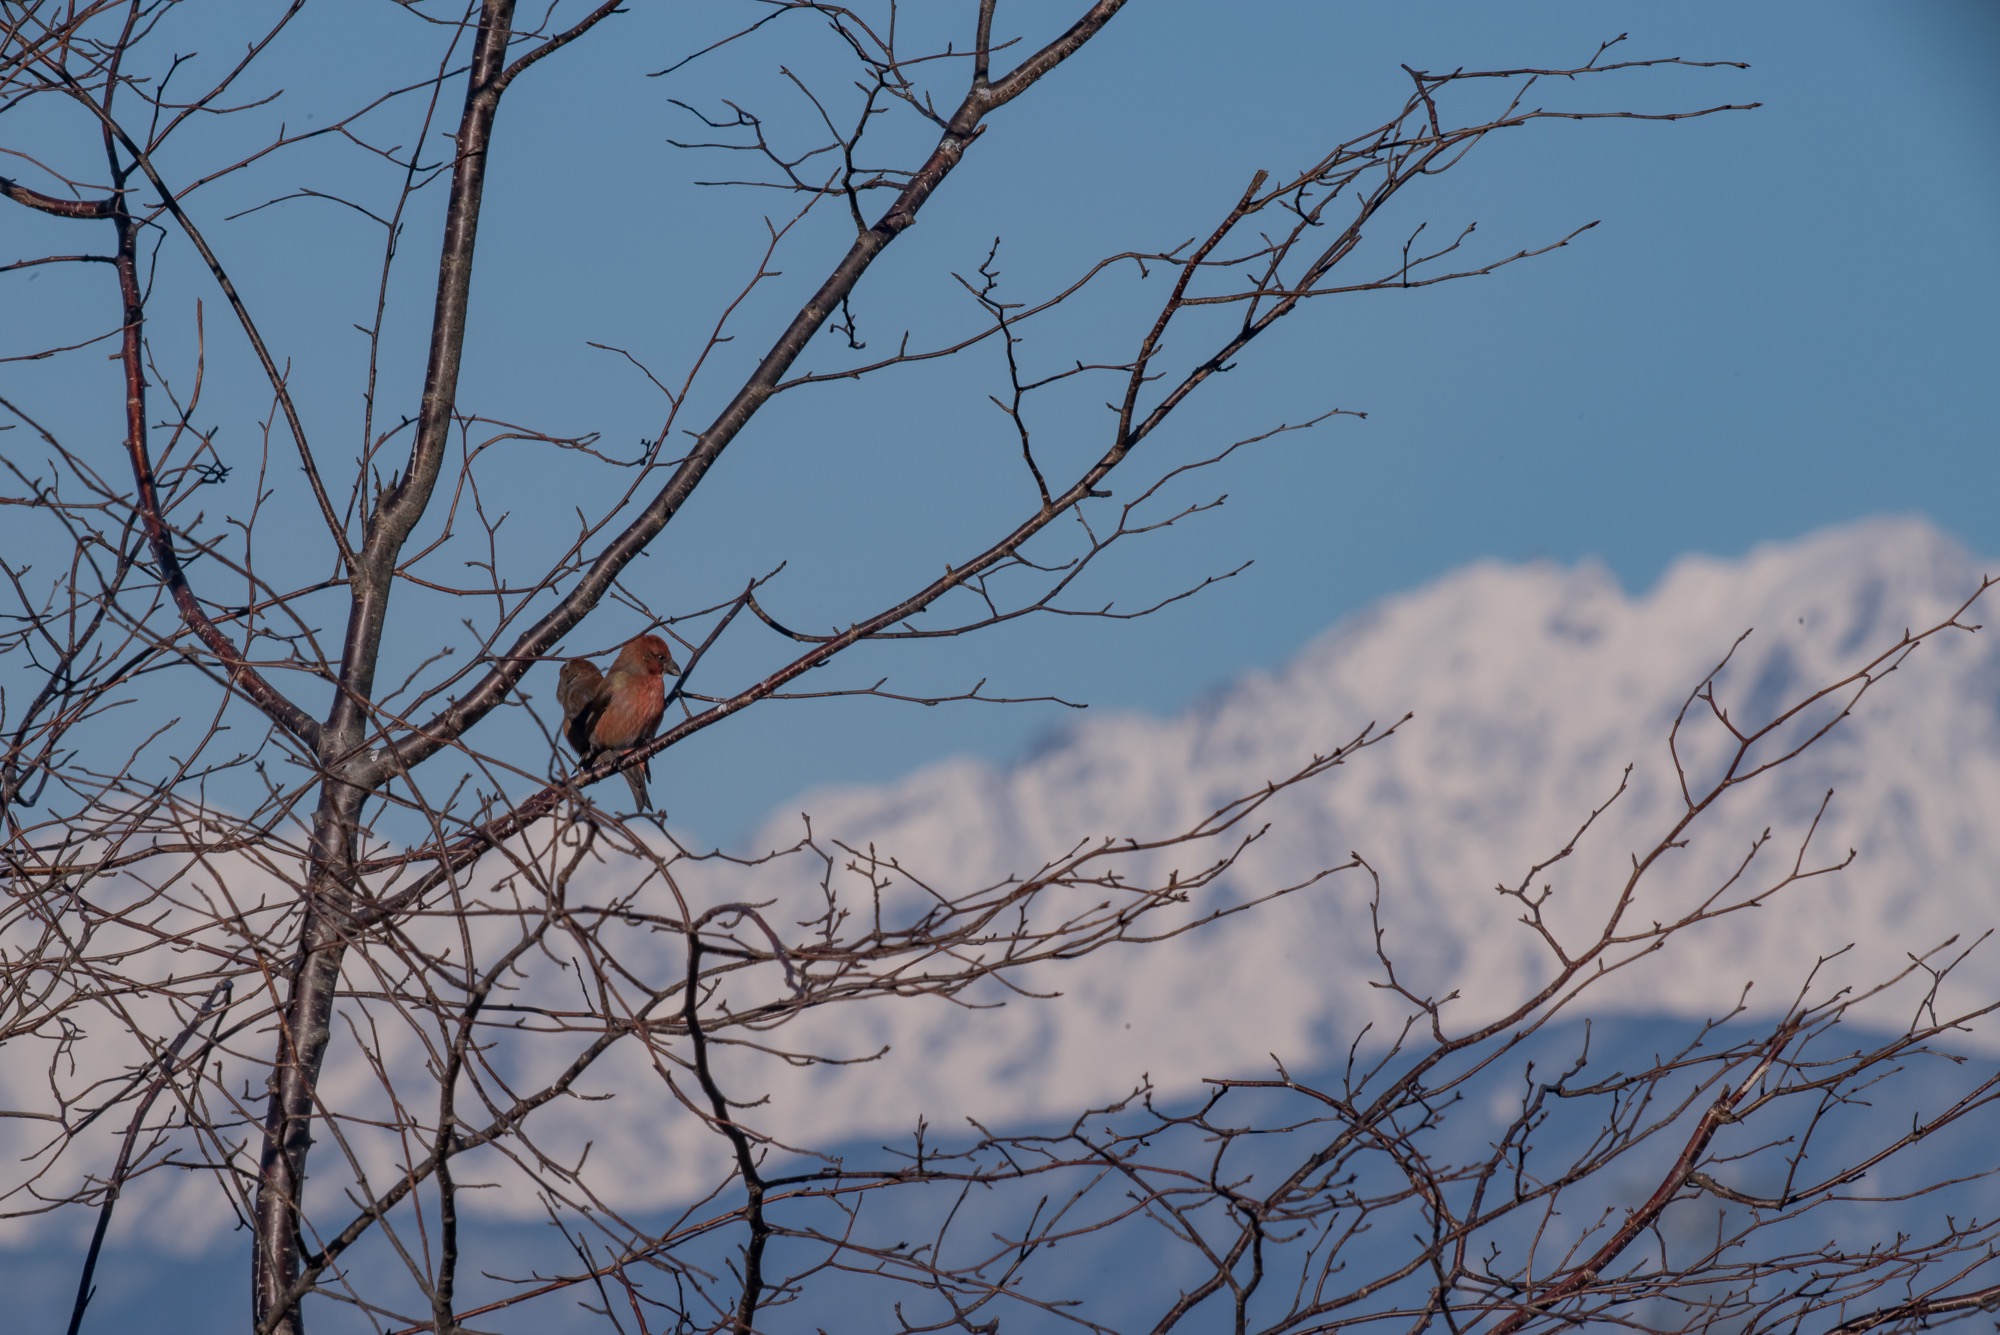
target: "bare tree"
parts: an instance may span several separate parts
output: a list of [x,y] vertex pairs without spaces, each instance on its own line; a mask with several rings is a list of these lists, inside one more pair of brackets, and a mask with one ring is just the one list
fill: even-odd
[[[1688,930],[1834,870],[1808,846],[1775,878],[1754,860],[1684,917],[1653,923],[1643,901],[1656,862],[1743,785],[1793,758],[1924,639],[1967,627],[1961,610],[1761,727],[1739,730],[1706,685],[1689,702],[1733,730],[1736,758],[1686,802],[1583,943],[1541,924],[1535,869],[1510,890],[1548,947],[1547,985],[1503,1021],[1460,1031],[1380,960],[1410,1007],[1407,1029],[1358,1055],[1340,1087],[1230,1079],[1193,1110],[1138,1096],[1053,1134],[987,1133],[856,1164],[769,1135],[746,1054],[819,1061],[804,1024],[826,1009],[902,997],[986,998],[1030,966],[1178,933],[1335,876],[1374,876],[1364,859],[1212,906],[1275,796],[1356,761],[1396,732],[1372,724],[1187,827],[1053,850],[929,885],[884,854],[817,840],[742,861],[685,849],[659,817],[607,808],[594,785],[769,701],[842,694],[934,703],[1006,697],[802,680],[866,645],[910,653],[1028,616],[1134,617],[1197,591],[1095,602],[1102,559],[1205,509],[1180,489],[1298,422],[1260,424],[1189,462],[1149,450],[1164,424],[1273,326],[1321,299],[1480,275],[1566,245],[1574,232],[1517,253],[1476,254],[1470,230],[1434,244],[1396,206],[1498,133],[1554,119],[1680,119],[1729,109],[1603,110],[1574,91],[1682,59],[1617,59],[1611,42],[1579,66],[1423,73],[1389,116],[1291,172],[1251,171],[1198,237],[1136,246],[1025,291],[1003,286],[998,243],[976,242],[948,297],[966,314],[952,333],[873,349],[861,335],[872,270],[953,174],[977,171],[978,138],[1090,46],[1116,44],[1117,0],[1009,30],[989,0],[952,14],[774,0],[697,50],[608,3],[405,5],[368,18],[385,66],[336,116],[294,122],[276,79],[301,78],[302,0],[203,60],[181,46],[188,7],[160,0],[0,4],[9,210],[47,240],[8,280],[59,273],[62,301],[10,300],[47,338],[14,358],[89,364],[95,400],[61,412],[8,396],[4,754],[6,910],[0,1017],[18,1156],[3,1189],[7,1212],[97,1215],[70,1329],[83,1328],[95,1264],[122,1192],[170,1189],[244,1224],[254,1330],[289,1333],[338,1303],[375,1329],[455,1331],[581,1305],[616,1330],[756,1330],[830,1323],[821,1294],[885,1291],[879,1319],[913,1329],[997,1329],[1005,1313],[1102,1329],[1042,1266],[1056,1246],[1153,1230],[1192,1265],[1154,1292],[1152,1326],[1308,1331],[1363,1321],[1499,1331],[1605,1321],[1674,1329],[1910,1326],[1993,1302],[1992,1226],[1968,1221],[1828,1253],[1785,1230],[1879,1164],[1988,1107],[1993,1079],[1857,1157],[1807,1162],[1814,1129],[1968,1016],[1927,1012],[1893,1043],[1836,1056],[1825,1045],[1855,1000],[1805,1001],[1772,1033],[1715,1029],[1640,1070],[1528,1082],[1502,1140],[1471,1155],[1440,1140],[1443,1107],[1478,1082],[1522,1081],[1522,1054],[1599,979]],[[844,55],[841,79],[794,74],[810,119],[780,126],[742,100],[687,105],[678,147],[721,159],[765,251],[684,365],[643,372],[661,418],[636,451],[483,412],[460,389],[487,265],[474,266],[492,166],[518,156],[500,108],[552,69],[622,41],[660,42],[662,75],[767,39],[808,24]],[[768,404],[983,356],[1001,369],[991,391],[1020,455],[1011,510],[969,506],[941,572],[803,607],[778,560],[736,588],[667,605],[632,575]],[[281,209],[345,208],[374,228],[374,285],[339,311],[274,310],[240,282],[226,191]],[[661,1116],[699,1121],[728,1150],[716,1178],[665,1225],[629,1216],[558,1110],[651,1086]],[[558,747],[555,664],[648,633],[670,640],[679,668],[656,733],[571,769]],[[481,1255],[463,1208],[491,1183],[540,1201],[560,1249],[503,1275]],[[1050,361],[1036,340],[1117,281],[1125,330],[1092,355]],[[351,325],[365,338],[348,405],[332,405],[296,371]],[[1734,1207],[1710,1244],[1664,1246],[1662,1217],[1693,1199]],[[531,533],[489,502],[526,470],[546,501]],[[1589,1134],[1544,1146],[1537,1133],[1567,1100],[1588,1108]],[[1741,1148],[1724,1128],[1779,1124],[1798,1106],[1803,1130]],[[1781,1189],[1740,1186],[1745,1157],[1783,1162]],[[1653,1175],[1632,1200],[1605,1185],[1634,1161]],[[406,319],[396,299],[421,280],[429,311]],[[614,133],[572,106],[563,133]],[[876,1225],[932,1219],[921,1244]],[[1933,981],[1955,966],[1949,954],[1911,966]],[[804,868],[814,902],[779,899]],[[324,234],[295,230],[302,266]]]

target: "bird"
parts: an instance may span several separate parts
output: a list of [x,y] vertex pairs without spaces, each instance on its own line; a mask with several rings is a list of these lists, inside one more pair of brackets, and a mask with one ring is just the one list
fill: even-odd
[[[653,737],[663,715],[665,698],[664,674],[679,672],[667,642],[657,635],[643,634],[623,645],[608,672],[601,673],[586,657],[567,660],[559,674],[557,697],[563,711],[563,734],[585,764],[640,746]],[[644,761],[622,770],[639,811],[650,807],[646,783],[650,767]]]

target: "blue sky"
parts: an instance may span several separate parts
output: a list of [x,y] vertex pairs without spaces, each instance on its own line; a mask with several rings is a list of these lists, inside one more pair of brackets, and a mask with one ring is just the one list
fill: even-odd
[[[1510,253],[1595,218],[1604,224],[1564,251],[1493,276],[1423,293],[1371,294],[1302,315],[1193,412],[1183,436],[1214,440],[1335,405],[1369,412],[1260,450],[1226,479],[1229,503],[1162,555],[1170,572],[1201,573],[1256,559],[1242,578],[1143,623],[1045,623],[971,649],[960,661],[1022,695],[1049,691],[1111,709],[1174,710],[1235,673],[1279,662],[1314,634],[1372,601],[1480,557],[1605,561],[1631,589],[1645,587],[1681,552],[1731,553],[1873,512],[1925,513],[1980,552],[2000,552],[1999,336],[2000,100],[1988,71],[2000,51],[2000,19],[1976,6],[1255,5],[1232,10],[1231,56],[1211,60],[1203,37],[1216,11],[1185,5],[1137,5],[1106,32],[1104,45],[969,159],[924,228],[963,265],[983,214],[1019,270],[1120,236],[1177,241],[1256,167],[1302,163],[1329,132],[1362,129],[1399,93],[1400,68],[1571,62],[1622,31],[1632,54],[1747,60],[1751,70],[1634,80],[1633,106],[1761,100],[1760,110],[1677,124],[1549,124],[1495,143],[1401,216],[1442,228],[1477,220],[1488,253]],[[881,724],[883,704],[859,702],[796,718],[772,711],[702,745],[781,767],[759,790],[888,774],[961,749],[1004,758],[1065,715],[1052,707],[930,709]],[[708,818],[705,796],[681,804],[698,827],[727,826],[760,804]],[[829,477],[812,472],[793,493],[804,511]],[[1047,195],[1080,202],[1053,224]],[[1164,587],[1160,573],[1127,567],[1140,586]],[[970,413],[946,401],[937,419]]]
[[[2000,12],[1973,0],[1925,4],[1369,4],[1140,0],[1073,63],[1004,112],[855,303],[872,350],[966,326],[974,312],[949,275],[974,270],[997,235],[1009,293],[1033,296],[1113,249],[1168,246],[1205,229],[1259,167],[1283,172],[1392,114],[1408,84],[1400,68],[1574,64],[1622,32],[1626,55],[1748,61],[1751,69],[1641,73],[1598,90],[1547,89],[1547,97],[1652,110],[1757,100],[1761,109],[1681,123],[1545,123],[1484,143],[1461,169],[1405,196],[1378,245],[1426,221],[1433,236],[1476,222],[1481,257],[1543,244],[1592,219],[1603,223],[1564,251],[1459,285],[1331,300],[1264,340],[1195,403],[1158,447],[1184,458],[1332,407],[1368,413],[1272,443],[1177,495],[1191,502],[1227,490],[1227,505],[1113,565],[1093,589],[1136,602],[1255,558],[1240,578],[1141,623],[1046,618],[957,644],[858,655],[827,687],[888,675],[899,690],[1056,694],[1102,709],[1175,710],[1242,671],[1275,664],[1342,616],[1472,559],[1596,559],[1641,588],[1681,552],[1728,553],[1877,511],[1923,513],[1981,552],[2000,552],[1999,346]],[[645,78],[734,22],[725,7],[679,5],[629,15],[525,79],[500,124],[460,410],[628,443],[661,429],[663,402],[609,343],[675,380],[757,257],[783,198],[691,184],[742,165],[666,147],[699,131],[668,99],[714,108],[729,95],[805,135],[810,110],[779,72],[826,73],[831,50],[816,29],[782,27],[663,79]],[[684,516],[629,576],[659,608],[692,611],[788,559],[767,605],[801,626],[834,626],[900,593],[1018,511],[1009,435],[985,396],[1002,384],[996,350],[981,349],[953,367],[779,399],[733,447]],[[863,700],[767,705],[694,738],[661,763],[674,828],[695,842],[733,839],[771,807],[816,784],[882,779],[954,752],[1007,758],[1073,715],[1055,705],[912,707]],[[325,439],[358,437],[359,321],[373,304],[371,224],[312,200],[230,217],[327,169],[367,177],[327,139],[262,175],[228,180],[193,200],[267,325]],[[362,10],[311,8],[282,56],[283,113],[295,127],[348,101],[356,75],[419,72],[434,55],[386,40]],[[697,426],[843,240],[831,214],[802,229],[679,423]],[[88,357],[0,367],[0,380],[80,431],[100,431],[117,401],[77,388],[106,368]],[[547,450],[505,454],[482,500],[533,521],[594,499]],[[95,328],[106,274],[16,276],[8,303]],[[216,365],[210,392],[223,444],[254,449],[264,408],[243,368]],[[1132,309],[1105,300],[1023,349],[1049,367],[1128,328]],[[419,208],[403,245],[411,260],[392,310],[392,347],[418,347],[432,215]],[[178,321],[184,367],[201,279],[161,274],[154,338]],[[1055,452],[1100,442],[1089,394],[1036,423]],[[749,642],[711,660],[719,691],[773,650]],[[53,232],[10,209],[0,249],[29,253]],[[384,417],[408,411],[420,358],[384,378]],[[606,608],[574,647],[613,645],[637,628]],[[494,751],[541,746],[532,729],[501,718],[482,739]],[[412,644],[437,612],[412,595],[397,605]],[[278,548],[264,559],[320,571],[324,554]],[[1035,40],[1061,9],[1021,5]],[[231,336],[206,294],[218,363]],[[228,52],[192,15],[189,44]]]

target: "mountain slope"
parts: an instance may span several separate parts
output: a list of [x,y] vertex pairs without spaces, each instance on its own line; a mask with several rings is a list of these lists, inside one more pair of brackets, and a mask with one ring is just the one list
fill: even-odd
[[[1302,879],[1357,850],[1380,877],[1383,943],[1405,987],[1450,1002],[1446,1019],[1467,1026],[1500,1014],[1551,976],[1552,954],[1520,921],[1521,903],[1494,892],[1555,852],[1633,765],[1630,786],[1571,856],[1543,874],[1559,939],[1574,947],[1609,909],[1634,857],[1665,836],[1683,809],[1666,740],[1677,710],[1743,631],[1754,628],[1716,681],[1732,719],[1756,723],[1946,615],[1979,585],[1978,564],[1920,520],[1880,519],[1758,549],[1739,561],[1684,558],[1646,595],[1628,598],[1601,568],[1480,564],[1388,601],[1329,632],[1278,672],[1248,676],[1179,718],[1112,717],[1071,728],[1010,769],[950,761],[885,787],[824,791],[801,800],[818,834],[882,850],[938,888],[964,888],[1092,838],[1166,835],[1378,722],[1415,714],[1390,741],[1271,806],[1272,831],[1199,908]],[[1752,1013],[1781,1013],[1798,993],[1883,980],[1955,937],[1960,949],[2000,920],[2000,659],[1990,635],[1951,634],[1925,644],[1808,755],[1727,795],[1649,875],[1626,925],[1674,918],[1725,883],[1766,826],[1773,836],[1733,892],[1739,900],[1783,877],[1831,787],[1836,793],[1805,854],[1805,866],[1837,863],[1854,848],[1854,865],[1712,923],[1608,980],[1592,994],[1617,1010],[1698,1017],[1726,1013],[1749,983]],[[797,1072],[801,1098],[778,1092],[764,1125],[781,1136],[907,1126],[917,1117],[1027,1118],[1119,1095],[1146,1073],[1168,1088],[1269,1067],[1269,1053],[1303,1067],[1343,1054],[1364,1025],[1400,1026],[1411,1006],[1379,985],[1368,877],[1348,874],[1198,933],[1032,973],[1031,986],[1063,996],[975,1013],[917,999],[869,1015],[829,1014],[818,1030],[825,1047],[854,1056],[890,1043],[883,1065]],[[1714,768],[1724,737],[1713,717],[1697,717],[1681,734],[1693,779]],[[1886,996],[1871,1015],[1902,1023],[1924,991],[1916,984]],[[775,820],[760,837],[774,847],[797,838],[797,821]]]
[[[1919,520],[1876,520],[1760,549],[1737,561],[1685,558],[1645,595],[1628,598],[1600,568],[1480,564],[1383,603],[1331,630],[1279,670],[1247,676],[1172,719],[1112,715],[1069,729],[1008,768],[951,760],[890,785],[824,791],[801,799],[821,848],[874,849],[943,894],[978,889],[1104,837],[1162,838],[1408,711],[1394,735],[1273,800],[1256,815],[1270,827],[1226,874],[1159,916],[1156,932],[1296,884],[1298,891],[1198,930],[1028,968],[1012,980],[1038,997],[988,990],[963,1000],[1007,1004],[978,1009],[920,994],[811,1011],[775,1034],[785,1047],[852,1061],[799,1064],[745,1043],[715,1048],[717,1076],[748,1125],[784,1144],[817,1149],[904,1140],[922,1117],[947,1137],[975,1116],[985,1126],[1043,1125],[1124,1096],[1143,1080],[1180,1099],[1208,1077],[1333,1070],[1354,1046],[1380,1051],[1416,1009],[1391,988],[1377,942],[1411,995],[1439,999],[1441,1024],[1461,1031],[1502,1015],[1554,976],[1555,954],[1495,884],[1518,884],[1626,783],[1572,853],[1532,877],[1554,939],[1571,952],[1597,937],[1633,862],[1673,831],[1685,809],[1666,741],[1678,709],[1749,627],[1715,688],[1730,717],[1753,725],[1945,616],[1980,584],[1977,562]],[[1752,1019],[1911,970],[1911,956],[1949,957],[2000,922],[2000,659],[1992,636],[1954,633],[1925,642],[1806,757],[1726,795],[1657,860],[1619,924],[1631,941],[1606,953],[1614,967],[1555,1018],[1707,1019],[1745,1003]],[[538,1108],[532,1134],[551,1162],[588,1165],[589,1188],[607,1207],[646,1212],[692,1198],[730,1175],[731,1147],[663,1090],[655,1052],[639,1043],[617,1044],[568,1097]],[[752,901],[795,944],[825,907],[822,873],[862,912],[872,891],[857,872],[798,857],[756,867],[715,860],[674,862],[675,890],[694,906]],[[233,1222],[206,1175],[152,1173],[125,1196],[119,1226],[189,1253],[214,1244]],[[681,938],[621,917],[620,964],[644,988],[672,985],[686,967]],[[553,937],[509,998],[522,1012],[567,1013],[582,966]],[[579,1040],[559,1029],[495,1051],[515,1088],[538,1088],[573,1060]],[[378,1073],[345,1037],[331,1055],[325,1089],[331,1106],[381,1113]],[[467,1167],[489,1177],[470,1207],[487,1216],[539,1217],[541,1205],[500,1156]],[[1899,1030],[1926,1003],[1930,976],[1919,969],[1862,1011],[1878,1027]],[[608,904],[633,891],[632,867],[606,862],[579,871],[569,904]],[[1741,907],[1649,954],[1648,925],[1675,921],[1722,888]],[[790,989],[770,963],[746,969],[706,1005],[782,1002]],[[419,1088],[430,1049],[405,1026],[382,1027],[380,1060]],[[1694,780],[1714,772],[1723,728],[1699,710],[1679,738]],[[1990,988],[1984,954],[1948,979],[1938,1009]],[[1135,858],[1156,872],[1214,861],[1214,845]],[[1110,886],[1053,895],[1047,912],[1081,910],[1125,891]],[[1854,848],[1854,865],[1760,897],[1794,867],[1838,864]],[[797,816],[772,819],[758,846],[787,848],[803,831]],[[396,1141],[353,1151],[388,1173]],[[1372,868],[1314,879],[1355,852]],[[10,1247],[38,1238],[33,1219],[15,1221]],[[1808,729],[1833,718],[1845,697],[1801,719]],[[1738,879],[1730,879],[1767,826],[1772,836]],[[457,949],[456,923],[441,923],[440,953]],[[2000,1049],[1991,1030],[1965,1035],[1962,1043]],[[24,1159],[35,1127],[13,1127]]]

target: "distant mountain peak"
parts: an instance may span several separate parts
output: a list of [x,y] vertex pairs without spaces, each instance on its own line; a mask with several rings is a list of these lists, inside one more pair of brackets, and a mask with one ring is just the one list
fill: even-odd
[[[1924,519],[1891,515],[1759,546],[1740,558],[1681,557],[1643,594],[1627,594],[1602,564],[1479,562],[1380,603],[1328,630],[1276,671],[1249,673],[1190,710],[1166,719],[1117,714],[1073,725],[1005,767],[951,760],[885,785],[820,791],[805,801],[818,833],[889,852],[942,891],[985,883],[1093,837],[1166,835],[1376,722],[1417,715],[1395,739],[1274,805],[1272,832],[1210,897],[1208,907],[1362,853],[1382,877],[1382,929],[1403,980],[1453,1001],[1445,1016],[1463,1025],[1497,1014],[1549,977],[1549,954],[1494,888],[1554,854],[1633,765],[1630,788],[1573,855],[1547,872],[1564,932],[1590,931],[1641,849],[1670,828],[1681,802],[1665,739],[1677,708],[1747,629],[1716,691],[1735,718],[1758,721],[1946,614],[1978,586],[1979,564]],[[1671,916],[1723,883],[1765,826],[1774,838],[1753,875],[1789,866],[1829,786],[1838,790],[1809,852],[1836,860],[1853,846],[1855,866],[1698,930],[1598,988],[1601,1003],[1632,1014],[1722,1015],[1750,982],[1752,1010],[1781,1011],[1813,977],[1815,990],[1883,978],[1955,934],[1968,943],[2000,918],[2000,651],[1990,635],[1937,640],[1873,690],[1823,747],[1720,803],[1647,883],[1633,921]],[[898,1114],[1027,1116],[1123,1092],[1146,1071],[1167,1084],[1263,1068],[1272,1052],[1305,1066],[1342,1052],[1363,1024],[1398,1025],[1407,1007],[1379,988],[1366,884],[1349,877],[1170,941],[1037,970],[1030,984],[1065,997],[977,1013],[909,1005],[868,1032],[908,1055],[876,1083],[897,1089]],[[761,835],[773,847],[797,838],[797,821],[777,819]],[[811,1107],[823,1118],[838,1087],[830,1083]],[[875,1117],[859,1105],[846,1112],[859,1130]],[[1690,757],[1713,743],[1687,728]]]
[[[1384,982],[1376,931],[1403,987],[1438,1000],[1448,1030],[1488,1023],[1549,983],[1555,960],[1497,884],[1548,886],[1547,921],[1566,949],[1594,940],[1640,852],[1656,845],[1685,810],[1666,740],[1677,709],[1748,627],[1716,691],[1732,718],[1753,724],[1945,615],[1978,586],[1978,564],[1923,520],[1891,517],[1766,545],[1739,558],[1683,557],[1644,593],[1628,594],[1600,564],[1479,562],[1377,604],[1318,637],[1282,666],[1249,673],[1171,718],[1116,713],[1084,721],[1006,766],[955,758],[886,784],[825,790],[784,805],[758,838],[770,850],[796,846],[806,809],[819,857],[674,862],[675,892],[694,904],[763,904],[773,931],[799,942],[826,908],[826,877],[860,933],[869,919],[993,886],[1111,836],[1158,839],[1414,710],[1393,736],[1259,809],[1252,827],[1270,826],[1233,868],[1154,920],[1154,933],[1293,884],[1298,892],[1167,939],[1040,963],[958,1005],[913,986],[911,994],[789,1016],[777,1042],[834,1060],[798,1063],[746,1043],[717,1046],[725,1086],[776,1143],[820,1148],[908,1135],[921,1115],[946,1139],[974,1115],[986,1126],[1044,1124],[1123,1097],[1146,1078],[1167,1099],[1195,1091],[1204,1077],[1269,1074],[1272,1054],[1297,1073],[1334,1071],[1355,1044],[1377,1050],[1402,1029],[1412,1005]],[[1890,977],[1950,939],[1960,952],[2000,921],[2000,649],[1995,636],[1954,634],[1923,645],[1802,762],[1742,786],[1664,855],[1623,917],[1609,971],[1555,1018],[1630,1017],[1619,1033],[1726,1016],[1745,996],[1753,1020]],[[593,1146],[597,1163],[648,1165],[595,1182],[610,1204],[639,1210],[710,1189],[726,1147],[699,1117],[662,1115],[655,1070],[605,1065],[585,1098],[552,1102],[536,1113],[541,1145]],[[1723,886],[1744,907],[1647,954],[1649,925],[1676,922]],[[784,975],[767,964],[733,974],[711,1004],[782,1004]],[[1108,880],[1059,888],[1033,911],[1063,915],[1113,901],[1125,888]],[[1897,1027],[1921,1012],[1929,979],[1921,971],[1870,1004]],[[1698,710],[1682,737],[1695,778],[1715,765],[1721,728]],[[609,864],[579,873],[572,894],[623,903],[630,869]],[[1145,874],[1213,864],[1228,840],[1141,856]],[[1756,900],[1794,864],[1837,864],[1853,847],[1854,866]],[[374,1071],[351,1046],[336,1054],[335,1086],[372,1089]],[[534,977],[559,1011],[576,976],[555,968]],[[1625,791],[1567,857],[1556,856],[1623,782]],[[483,1208],[532,1210],[535,1194],[493,1192]],[[675,938],[659,935],[661,978],[683,967]],[[1946,986],[1990,989],[1991,959]],[[1378,881],[1360,873],[1313,876],[1362,854]],[[1746,853],[1768,827],[1772,839],[1734,883]],[[1954,1037],[2000,1050],[1992,1033]],[[413,1039],[403,1059],[429,1060]]]

